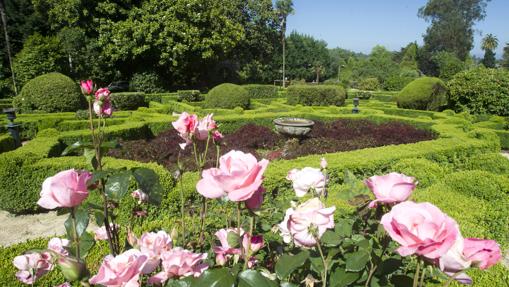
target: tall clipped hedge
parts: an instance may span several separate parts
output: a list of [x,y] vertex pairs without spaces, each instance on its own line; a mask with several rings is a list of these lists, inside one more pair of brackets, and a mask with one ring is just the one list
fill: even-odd
[[496,114],[502,116],[509,116],[509,72],[501,69],[491,69],[480,67],[480,68],[464,71],[457,74],[447,83],[449,91],[449,100],[451,107],[456,111],[468,111],[472,113],[479,114],[487,113],[492,114]]
[[248,84],[250,85],[243,85],[243,86],[248,92],[250,98],[252,99],[269,98],[273,98],[278,96],[278,89],[276,86],[272,85],[252,84]]
[[112,103],[115,110],[135,110],[141,107],[147,106],[147,103],[145,99],[145,94],[142,92],[123,92],[119,93],[112,93],[111,96]]
[[225,83],[217,86],[212,89],[205,97],[205,106],[208,108],[217,108],[232,109],[236,107],[240,107],[244,109],[248,109],[250,105],[250,100],[249,95],[246,89],[241,86],[229,83]]
[[60,73],[51,73],[39,76],[27,82],[23,87],[20,94],[14,99],[13,103],[18,110],[22,112],[26,112],[35,111],[52,113],[55,112],[74,112],[85,107],[86,105],[86,101],[77,84],[70,78]]
[[425,110],[437,111],[447,105],[447,87],[443,81],[434,77],[421,77],[409,83],[396,97],[398,107],[410,109]]
[[299,104],[307,106],[327,106],[331,105],[340,106],[345,103],[346,96],[346,92],[342,87],[338,86],[324,85],[326,86],[296,85],[294,86],[290,86],[287,90],[287,102],[292,105]]

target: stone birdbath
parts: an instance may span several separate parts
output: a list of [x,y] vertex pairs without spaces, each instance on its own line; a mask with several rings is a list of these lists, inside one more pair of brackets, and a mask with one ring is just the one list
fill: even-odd
[[278,118],[273,121],[277,132],[290,138],[302,138],[306,136],[312,129],[314,125],[314,121],[306,119],[300,118]]

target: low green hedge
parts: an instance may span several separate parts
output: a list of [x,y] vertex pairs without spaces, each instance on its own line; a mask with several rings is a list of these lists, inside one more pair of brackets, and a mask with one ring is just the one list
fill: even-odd
[[203,97],[199,90],[179,90],[177,91],[178,101],[193,102],[203,101]]
[[243,85],[243,87],[247,90],[248,94],[251,99],[256,99],[273,98],[278,97],[278,87],[272,85],[250,84],[248,85]]
[[4,135],[0,135],[0,153],[1,153],[13,150],[15,149],[15,142],[13,138],[8,134],[2,134]]
[[124,92],[120,93],[111,93],[111,99],[113,106],[114,110],[135,110],[140,107],[144,107],[148,106],[148,105],[145,99],[145,94],[142,92]]
[[287,100],[288,104],[293,105],[300,104],[306,106],[327,106],[331,105],[336,106],[340,106],[344,105],[346,97],[346,92],[342,87],[338,86],[331,86],[327,85],[321,86],[299,85],[291,86],[287,89]]

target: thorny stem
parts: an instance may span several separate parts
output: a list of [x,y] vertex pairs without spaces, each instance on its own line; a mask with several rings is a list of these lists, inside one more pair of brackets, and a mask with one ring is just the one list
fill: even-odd
[[237,232],[239,239],[239,244],[241,252],[241,258],[244,258],[244,250],[242,246],[241,228],[241,202],[238,202],[237,207]]
[[413,284],[412,286],[414,287],[418,287],[419,278],[420,272],[420,259],[419,261],[418,259],[417,264],[416,270],[414,275]]
[[[252,241],[254,227],[255,215],[251,215],[250,220],[250,224],[248,238],[247,248],[246,253],[247,253],[245,258],[244,259],[244,269],[245,271],[248,267],[248,263],[250,259],[251,255],[251,239]],[[242,244],[241,246],[241,248],[243,248]],[[241,242],[242,243],[242,239]]]
[[206,217],[207,209],[207,201],[206,197],[202,197],[202,206],[200,214],[200,230],[199,241],[199,245],[202,246],[204,239],[205,218]]
[[422,269],[421,278],[420,280],[419,287],[425,286],[423,284],[424,282],[426,270],[426,268],[424,268]]
[[77,231],[77,225],[75,213],[75,207],[72,207],[70,210],[73,226],[73,241],[75,242],[76,246],[76,257],[79,262],[81,259],[80,252],[80,248],[79,246],[80,242]]

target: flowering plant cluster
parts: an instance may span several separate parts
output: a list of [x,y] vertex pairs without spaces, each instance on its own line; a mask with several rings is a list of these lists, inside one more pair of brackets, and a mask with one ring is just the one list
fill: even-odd
[[[159,202],[162,192],[155,176],[145,169],[121,170],[107,170],[102,167],[101,154],[107,146],[99,135],[104,125],[96,125],[91,117],[92,145],[76,144],[90,161],[93,171],[65,170],[43,181],[39,205],[48,209],[58,208],[71,214],[65,224],[67,239],[54,238],[49,241],[47,249],[29,251],[15,258],[13,263],[18,269],[17,278],[27,284],[34,284],[38,279],[58,266],[68,282],[80,282],[85,286],[94,285],[110,287],[127,286],[254,286],[258,287],[297,286],[302,283],[306,286],[418,286],[441,279],[448,285],[454,280],[467,284],[473,282],[465,273],[470,268],[488,269],[501,259],[500,247],[495,241],[463,237],[457,222],[431,203],[418,203],[409,200],[418,183],[415,178],[396,173],[370,177],[363,182],[375,198],[367,201],[364,195],[351,192],[349,200],[358,204],[355,214],[340,214],[332,202],[327,187],[330,180],[327,161],[323,159],[315,166],[289,170],[286,179],[294,191],[282,194],[265,193],[264,174],[269,165],[269,160],[258,160],[251,154],[233,150],[220,156],[221,133],[211,114],[201,119],[196,115],[182,113],[172,124],[183,140],[182,149],[192,147],[200,177],[196,184],[196,194],[201,197],[198,228],[186,227],[186,222],[194,222],[194,215],[186,211],[197,207],[184,201],[184,190],[180,190],[180,220],[170,233],[164,230],[146,231],[137,237],[130,222],[126,227],[116,222],[115,213],[122,197],[129,196],[136,206],[133,216],[144,216],[146,204]],[[95,241],[106,240],[111,250],[96,270],[87,270],[86,256]],[[90,114],[97,113],[100,122],[107,113],[108,101],[102,91],[100,96],[90,100]],[[211,168],[205,169],[209,142],[215,144],[217,157]],[[103,206],[86,203],[89,192],[97,192],[103,197]],[[92,213],[100,227],[92,234],[86,231]],[[206,220],[208,216],[226,220],[224,225],[212,224]],[[182,187],[184,170],[178,165],[177,179]],[[92,95],[91,83],[82,85],[83,92]],[[100,101],[101,112],[97,112],[93,101]],[[120,244],[119,234],[125,234],[125,244]],[[136,183],[137,189],[129,193],[129,186]]]

